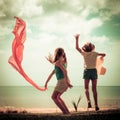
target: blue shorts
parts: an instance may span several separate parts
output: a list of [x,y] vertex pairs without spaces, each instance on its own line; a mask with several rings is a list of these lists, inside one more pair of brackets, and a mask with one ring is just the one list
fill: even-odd
[[91,80],[89,79],[94,80],[98,78],[98,76],[97,71],[95,67],[94,69],[84,69],[83,78],[83,79],[87,80]]

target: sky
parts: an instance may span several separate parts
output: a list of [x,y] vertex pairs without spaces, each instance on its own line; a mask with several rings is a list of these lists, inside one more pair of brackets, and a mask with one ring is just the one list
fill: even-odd
[[[75,43],[74,34],[80,34],[80,39],[79,44],[81,48],[85,42],[89,41],[96,45],[95,51],[102,53],[107,53],[103,64],[107,70],[106,74],[98,77],[98,86],[120,86],[120,65],[119,58],[120,54],[119,50],[120,46],[120,0],[15,0],[0,0],[0,86],[6,86],[31,85],[7,62],[12,52],[11,49],[12,42],[14,38],[12,31],[15,25],[15,21],[14,16],[20,17],[26,22],[27,26],[26,25],[27,33],[27,37],[26,41],[24,45],[24,55],[22,65],[25,72],[35,81],[38,85],[43,86],[47,78],[50,73],[54,68],[45,58],[49,53],[54,54],[54,50],[58,47],[62,47],[65,51],[67,56],[68,66],[68,75],[73,86],[78,85],[82,86],[84,84],[82,79],[83,71],[83,58],[75,48]],[[55,85],[57,81],[54,75],[48,85]]]

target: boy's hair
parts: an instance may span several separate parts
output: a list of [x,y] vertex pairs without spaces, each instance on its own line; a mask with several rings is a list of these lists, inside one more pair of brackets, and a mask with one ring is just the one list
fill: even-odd
[[82,48],[82,50],[86,52],[90,52],[95,49],[95,45],[90,42],[87,42]]

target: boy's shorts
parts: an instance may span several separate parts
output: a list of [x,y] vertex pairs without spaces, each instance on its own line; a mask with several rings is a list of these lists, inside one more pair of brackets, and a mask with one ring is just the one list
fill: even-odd
[[97,69],[95,68],[93,69],[84,69],[83,78],[83,79],[87,80],[91,80],[89,79],[94,80],[98,78],[97,72]]

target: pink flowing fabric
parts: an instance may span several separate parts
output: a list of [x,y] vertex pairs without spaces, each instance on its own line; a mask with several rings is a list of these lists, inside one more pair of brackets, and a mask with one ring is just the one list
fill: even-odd
[[106,69],[103,65],[104,59],[105,58],[99,57],[97,59],[97,64],[96,65],[97,71],[99,75],[104,75],[106,73]]
[[13,17],[16,18],[16,23],[14,28],[13,33],[15,36],[15,37],[12,43],[12,57],[11,55],[8,61],[18,72],[22,75],[25,79],[26,80],[36,88],[41,91],[47,90],[45,89],[47,88],[42,88],[36,84],[33,80],[28,77],[28,76],[24,71],[21,64],[23,59],[24,41],[25,43],[26,37],[26,23],[21,19],[17,17]]

